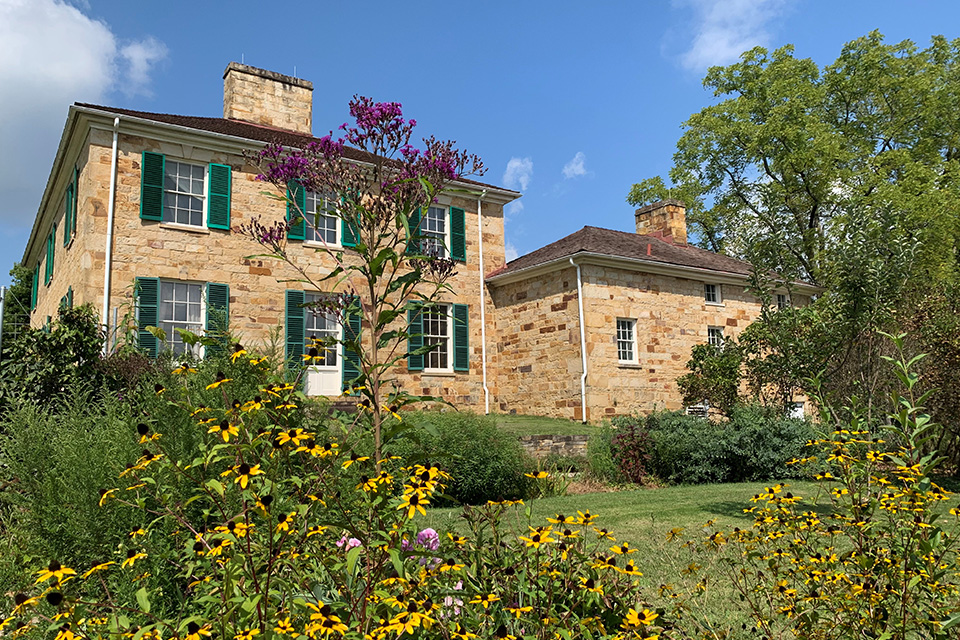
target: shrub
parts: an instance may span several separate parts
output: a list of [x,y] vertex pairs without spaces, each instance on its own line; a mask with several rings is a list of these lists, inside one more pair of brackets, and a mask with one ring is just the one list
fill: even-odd
[[613,457],[612,448],[612,442],[615,431],[609,423],[604,423],[589,439],[587,449],[587,457],[591,476],[603,482],[614,484],[623,483],[625,479]]
[[805,443],[816,436],[809,421],[790,418],[780,415],[773,409],[754,406],[739,406],[732,409],[728,421],[717,422],[676,412],[661,412],[652,414],[643,419],[634,419],[635,423],[645,425],[653,444],[650,459],[651,471],[668,482],[684,484],[757,481],[798,477],[802,471],[786,462],[803,456]]
[[620,427],[612,438],[610,446],[613,459],[622,476],[631,482],[638,484],[644,482],[649,473],[650,450],[652,449],[652,442],[645,426],[631,422]]
[[447,487],[447,495],[462,504],[481,504],[489,501],[526,498],[530,487],[529,479],[524,475],[534,467],[533,461],[523,449],[516,436],[500,429],[493,418],[468,412],[449,412],[426,411],[403,413],[403,421],[411,426],[393,446],[393,451],[409,459],[435,463],[453,476]]

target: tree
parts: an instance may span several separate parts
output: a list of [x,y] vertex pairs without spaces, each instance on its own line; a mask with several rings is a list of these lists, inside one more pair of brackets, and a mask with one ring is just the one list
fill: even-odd
[[[11,341],[16,338],[19,332],[29,326],[29,318],[31,302],[31,290],[33,271],[17,262],[9,272],[13,279],[12,285],[8,287],[4,298],[3,317],[3,348],[6,353]],[[2,361],[2,354],[0,354],[0,361]]]
[[[390,382],[390,370],[407,358],[424,354],[437,346],[426,343],[408,352],[406,344],[424,337],[408,322],[437,301],[455,270],[452,247],[437,252],[436,239],[420,234],[420,214],[453,182],[466,175],[480,175],[485,171],[479,157],[456,149],[453,142],[441,142],[432,137],[424,138],[422,151],[410,144],[416,121],[403,119],[400,103],[375,103],[366,97],[354,97],[349,106],[356,125],[343,124],[344,135],[335,141],[330,134],[300,150],[287,150],[275,144],[253,156],[263,172],[257,178],[275,185],[293,212],[288,220],[265,225],[256,219],[241,229],[270,251],[266,256],[287,262],[300,274],[300,280],[327,294],[309,311],[335,315],[344,329],[342,338],[314,342],[304,356],[308,360],[338,343],[344,346],[345,356],[357,369],[350,388],[362,397],[360,405],[369,414],[374,435],[376,460],[382,459],[384,417],[410,403],[440,399],[409,394]],[[339,205],[327,213],[342,219],[354,241],[357,260],[345,259],[343,252],[326,246],[318,250],[333,258],[336,268],[322,278],[315,278],[288,256],[285,243],[290,230],[302,224],[315,225],[316,219],[304,212],[297,193],[303,189],[324,195]],[[346,144],[369,154],[364,162],[348,160],[343,153]]]
[[880,284],[888,291],[896,290],[907,277],[931,280],[953,275],[960,232],[960,125],[960,42],[937,37],[922,51],[908,40],[891,46],[875,31],[846,45],[836,61],[822,69],[810,59],[796,59],[791,45],[770,53],[760,46],[744,53],[737,64],[709,69],[703,84],[722,100],[691,116],[678,143],[670,178],[675,186],[669,189],[660,177],[634,184],[627,201],[636,205],[668,195],[687,201],[693,233],[704,247],[749,259],[759,266],[830,288],[847,277],[847,268],[866,252],[886,262],[888,281]]

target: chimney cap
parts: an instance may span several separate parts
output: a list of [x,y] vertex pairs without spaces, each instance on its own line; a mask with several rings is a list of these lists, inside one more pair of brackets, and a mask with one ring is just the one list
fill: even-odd
[[230,62],[224,71],[223,78],[226,79],[227,75],[232,71],[254,75],[266,79],[306,89],[312,91],[314,84],[310,81],[247,65],[235,62]]
[[677,206],[685,210],[686,210],[686,206],[684,202],[680,200],[672,198],[657,201],[644,206],[636,210],[635,215],[640,216],[655,210],[668,206]]

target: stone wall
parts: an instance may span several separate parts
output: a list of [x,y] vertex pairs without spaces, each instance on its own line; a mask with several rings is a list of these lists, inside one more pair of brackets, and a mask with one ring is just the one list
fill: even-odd
[[[268,345],[273,331],[284,324],[285,289],[310,287],[282,281],[298,278],[296,270],[278,261],[248,258],[263,251],[255,242],[234,231],[192,228],[140,219],[141,155],[144,150],[162,153],[173,158],[204,164],[214,162],[232,166],[231,224],[234,229],[259,215],[265,224],[285,216],[285,204],[261,195],[271,187],[255,180],[256,171],[239,156],[217,153],[196,145],[177,144],[120,134],[110,313],[116,308],[120,317],[133,312],[133,285],[136,277],[156,277],[197,282],[218,282],[230,285],[230,327],[244,343],[260,349]],[[63,259],[59,243],[53,284],[42,290],[37,311],[32,315],[32,325],[39,326],[47,315],[55,315],[60,296],[72,285],[75,304],[92,303],[99,312],[102,300],[112,133],[94,130],[81,176],[77,239]],[[467,263],[460,265],[451,281],[453,292],[442,297],[444,302],[469,304],[470,372],[457,374],[401,373],[400,382],[413,393],[443,397],[462,408],[482,411],[480,303],[482,281],[478,261],[478,220],[476,199],[450,198],[443,202],[466,209]],[[501,205],[483,201],[484,269],[492,270],[504,265],[503,217]],[[303,242],[290,241],[289,254],[311,277],[319,278],[335,268],[332,258]],[[493,349],[495,328],[492,313],[487,316],[488,351]],[[343,252],[345,261],[357,260],[349,248]]]
[[560,417],[581,420],[579,378],[582,372],[577,304],[576,270],[572,267],[543,276],[493,288],[493,298],[496,309],[496,401],[498,410]]
[[520,437],[521,444],[529,455],[539,458],[544,458],[551,455],[566,457],[585,457],[590,436],[586,435],[529,435]]
[[233,62],[228,65],[224,74],[224,94],[223,117],[289,130],[312,136],[312,95],[313,87],[312,82]]

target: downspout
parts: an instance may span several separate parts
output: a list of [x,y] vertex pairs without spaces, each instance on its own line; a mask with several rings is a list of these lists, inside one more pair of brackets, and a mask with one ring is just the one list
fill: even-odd
[[113,232],[115,211],[115,196],[118,159],[118,139],[120,118],[116,117],[114,121],[111,168],[109,191],[106,243],[105,247],[104,284],[102,310],[101,316],[104,326],[104,334],[103,355],[109,355],[109,312],[111,277]]
[[482,205],[481,201],[487,192],[485,188],[478,198],[477,202],[478,214],[478,241],[480,288],[481,343],[482,353],[482,386],[485,398],[485,414],[489,414],[490,410],[489,403],[489,390],[487,384],[487,371],[486,352],[485,329],[485,291],[483,250],[482,227]]
[[585,330],[583,306],[581,267],[571,257],[568,262],[576,268],[577,276],[578,306],[579,315],[580,337],[580,345],[582,365],[582,373],[580,382],[581,390],[581,397],[582,423],[587,424],[586,389],[587,367],[587,359],[585,337]]

